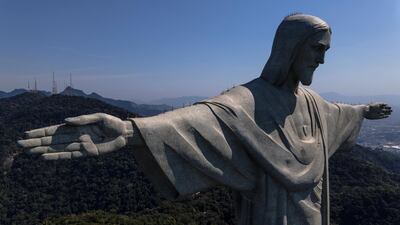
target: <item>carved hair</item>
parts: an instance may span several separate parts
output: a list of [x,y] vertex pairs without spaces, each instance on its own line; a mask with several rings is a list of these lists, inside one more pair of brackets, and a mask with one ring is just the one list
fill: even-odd
[[299,13],[294,13],[285,17],[279,26],[276,32],[270,56],[261,74],[261,78],[275,86],[282,86],[288,78],[289,70],[300,48],[312,34],[322,31],[326,31],[332,33],[331,29],[327,23],[320,18],[310,15]]

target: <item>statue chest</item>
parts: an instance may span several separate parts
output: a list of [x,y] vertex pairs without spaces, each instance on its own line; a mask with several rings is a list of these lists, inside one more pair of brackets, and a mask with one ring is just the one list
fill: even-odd
[[[274,95],[278,98],[270,99],[270,104],[257,108],[261,111],[256,112],[256,118],[258,126],[262,129],[275,140],[296,156],[296,158],[304,164],[310,164],[315,158],[317,151],[323,151],[323,148],[321,140],[321,134],[318,123],[318,116],[316,111],[316,107],[313,103],[311,99],[309,99],[299,90],[299,95],[295,98],[291,98],[284,95]],[[263,116],[263,118],[257,118],[259,116]],[[270,108],[273,104],[274,108]]]
[[292,115],[288,118],[290,125],[300,140],[304,141],[309,142],[314,138],[315,134],[314,130],[315,128],[314,124],[316,119],[314,115],[313,114],[314,110],[310,107],[313,107],[311,106],[303,95],[299,95],[297,100]]

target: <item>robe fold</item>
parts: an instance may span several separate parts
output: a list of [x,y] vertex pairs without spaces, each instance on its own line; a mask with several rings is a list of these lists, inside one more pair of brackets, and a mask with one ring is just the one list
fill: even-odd
[[191,106],[151,117],[131,119],[141,134],[146,146],[140,149],[134,150],[139,165],[158,190],[167,197],[173,198],[202,191],[217,185],[224,185],[234,190],[236,197],[237,223],[241,225],[312,225],[329,224],[329,192],[328,159],[336,150],[348,148],[355,142],[363,119],[363,107],[329,103],[309,89],[299,87],[303,101],[294,100],[295,104],[305,104],[311,124],[304,126],[305,138],[300,138],[299,131],[294,125],[297,119],[290,104],[288,93],[259,78],[245,84],[234,88],[218,96],[208,99]]

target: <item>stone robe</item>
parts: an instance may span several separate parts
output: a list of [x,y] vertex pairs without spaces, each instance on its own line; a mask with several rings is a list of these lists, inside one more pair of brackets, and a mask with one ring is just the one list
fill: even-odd
[[139,165],[161,193],[168,197],[173,198],[202,191],[217,185],[224,185],[234,190],[238,197],[236,199],[237,223],[241,225],[309,225],[329,224],[329,208],[328,159],[337,149],[348,147],[355,141],[363,119],[363,107],[329,103],[312,91],[299,87],[303,101],[296,100],[295,104],[306,104],[309,118],[311,122],[309,126],[304,128],[307,139],[299,139],[298,129],[293,126],[296,120],[289,104],[287,92],[275,87],[262,79],[258,78],[248,83],[231,89],[225,93],[188,107],[176,110],[152,117],[131,119],[140,132],[146,145],[143,149],[134,149]]

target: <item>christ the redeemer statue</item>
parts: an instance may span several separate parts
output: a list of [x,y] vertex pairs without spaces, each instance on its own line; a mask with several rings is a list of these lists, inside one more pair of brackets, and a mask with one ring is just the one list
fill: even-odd
[[299,85],[311,85],[315,68],[324,63],[325,52],[330,48],[331,30],[327,23],[317,17],[303,14],[296,14],[285,17],[276,32],[270,57],[259,77],[245,84],[235,87],[220,95],[197,103],[192,106],[145,118],[134,118],[124,121],[110,115],[99,113],[66,119],[64,124],[27,131],[27,139],[18,141],[20,145],[27,149],[26,153],[39,154],[46,160],[68,159],[105,154],[127,146],[134,152],[139,165],[158,190],[167,197],[173,198],[202,191],[217,185],[223,185],[232,189],[238,196],[236,203],[237,223],[241,225],[329,225],[329,191],[328,158],[338,150],[350,147],[355,141],[364,118],[371,119],[380,119],[388,117],[391,113],[391,108],[385,104],[354,105],[334,104],[326,101],[314,92]]

